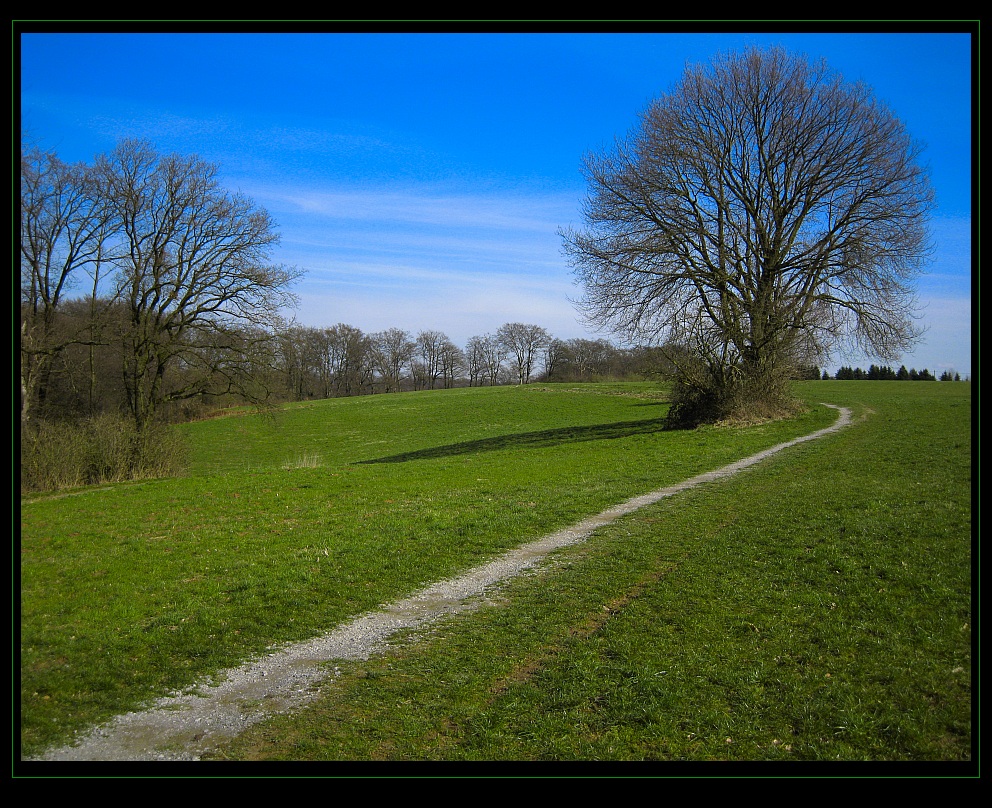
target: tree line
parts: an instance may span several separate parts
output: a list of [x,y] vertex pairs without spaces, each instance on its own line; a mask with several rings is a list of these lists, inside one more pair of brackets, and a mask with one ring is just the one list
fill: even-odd
[[[186,421],[227,405],[266,404],[420,390],[530,383],[534,381],[577,382],[623,379],[665,378],[665,365],[660,349],[648,347],[621,348],[604,339],[558,339],[542,326],[507,322],[495,332],[472,337],[461,347],[440,330],[425,330],[415,334],[397,327],[369,333],[351,324],[339,323],[329,327],[291,325],[265,333],[228,331],[228,339],[238,339],[246,361],[238,385],[231,385],[232,369],[218,362],[213,375],[203,373],[203,363],[176,362],[161,375],[158,417],[163,421]],[[38,399],[29,405],[33,420],[69,421],[129,410],[126,344],[100,336],[126,329],[126,307],[104,299],[81,298],[65,301],[53,321],[54,332],[76,335],[76,340],[62,347],[49,365]]]
[[[914,368],[907,369],[904,365],[895,370],[888,366],[879,366],[872,364],[866,371],[859,367],[841,366],[833,378],[840,380],[879,380],[934,381],[939,379],[926,368],[918,371]],[[961,381],[960,374],[945,370],[940,374],[939,381]],[[829,379],[829,375],[824,372],[823,379]]]

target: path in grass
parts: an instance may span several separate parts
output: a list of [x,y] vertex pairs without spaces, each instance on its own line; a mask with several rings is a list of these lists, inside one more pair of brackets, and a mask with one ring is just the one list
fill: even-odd
[[315,699],[320,682],[335,675],[334,660],[364,660],[387,649],[389,640],[399,632],[423,627],[444,616],[476,608],[492,587],[538,564],[551,552],[583,541],[595,530],[641,508],[695,486],[728,477],[784,449],[835,432],[851,422],[850,409],[826,405],[839,410],[839,418],[832,426],[778,445],[714,471],[701,474],[678,484],[638,496],[536,541],[521,546],[458,577],[433,584],[410,597],[358,617],[321,637],[272,650],[269,654],[240,667],[222,672],[213,680],[157,700],[148,710],[124,714],[78,738],[76,745],[53,749],[36,759],[50,761],[192,761],[256,723],[272,715],[296,709]]

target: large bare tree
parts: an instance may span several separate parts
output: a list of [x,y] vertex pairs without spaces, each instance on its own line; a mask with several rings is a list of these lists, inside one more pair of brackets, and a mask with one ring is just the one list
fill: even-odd
[[584,215],[586,229],[562,231],[566,251],[584,291],[581,307],[594,325],[629,338],[676,345],[690,361],[681,375],[690,410],[718,418],[735,409],[783,403],[790,365],[823,356],[841,345],[854,345],[886,359],[897,356],[919,337],[914,282],[929,256],[928,221],[934,198],[926,170],[919,163],[921,148],[902,123],[863,83],[848,83],[824,64],[778,49],[754,50],[688,68],[681,82],[646,108],[633,132],[606,154],[588,156],[583,166],[589,189]]
[[144,141],[122,141],[112,153],[98,159],[96,167],[103,191],[113,208],[119,241],[117,297],[127,308],[130,320],[121,336],[124,346],[124,378],[130,410],[139,429],[153,420],[161,403],[201,395],[234,392],[253,397],[258,357],[269,351],[269,341],[285,310],[296,303],[290,288],[301,272],[270,263],[270,254],[278,239],[270,214],[240,194],[232,194],[220,186],[217,167],[194,156],[160,155]]

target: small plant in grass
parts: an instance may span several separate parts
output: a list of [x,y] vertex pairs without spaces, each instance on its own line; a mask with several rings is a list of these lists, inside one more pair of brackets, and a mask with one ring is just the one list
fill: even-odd
[[313,469],[323,466],[323,458],[318,454],[311,453],[298,456],[294,460],[286,462],[282,466],[283,470],[302,469]]

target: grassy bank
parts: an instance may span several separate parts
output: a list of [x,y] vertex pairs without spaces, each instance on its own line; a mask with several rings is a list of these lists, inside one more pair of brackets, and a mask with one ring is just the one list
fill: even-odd
[[[457,619],[432,636],[380,660],[343,666],[345,674],[316,707],[252,730],[223,753],[226,758],[313,760],[779,760],[961,760],[970,753],[970,385],[817,382],[798,388],[812,400],[848,405],[867,418],[837,436],[794,449],[735,479],[677,497],[634,515],[566,554],[534,587],[523,581],[507,589],[505,606]],[[288,408],[271,417],[229,417],[186,427],[195,451],[194,473],[185,478],[114,487],[22,502],[22,740],[27,752],[277,643],[311,636],[350,616],[628,497],[690,476],[831,423],[836,413],[816,405],[794,421],[736,429],[662,432],[663,396],[649,385],[475,389],[328,401]]]

